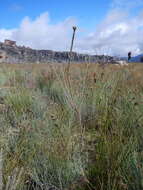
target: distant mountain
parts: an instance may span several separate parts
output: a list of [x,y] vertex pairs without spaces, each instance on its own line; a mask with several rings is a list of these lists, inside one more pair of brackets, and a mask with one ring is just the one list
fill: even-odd
[[[131,62],[141,62],[141,57],[143,57],[143,54],[140,54],[140,55],[133,57],[132,56]],[[143,61],[142,60],[142,62],[143,62]]]
[[[134,62],[139,63],[141,62],[141,57],[143,57],[143,54],[139,54],[141,55],[138,55],[134,57],[131,58],[130,62]],[[120,57],[120,60],[128,61],[128,57]],[[142,62],[143,62],[143,61],[142,60]]]

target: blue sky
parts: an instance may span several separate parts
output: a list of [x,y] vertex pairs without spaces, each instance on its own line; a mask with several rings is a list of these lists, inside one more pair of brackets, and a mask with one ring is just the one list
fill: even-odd
[[57,0],[21,0],[17,1],[9,0],[3,0],[3,2],[1,2],[0,11],[0,18],[1,22],[0,23],[0,27],[10,28],[13,27],[13,28],[18,26],[23,18],[23,17],[28,16],[32,18],[33,19],[42,13],[48,11],[52,20],[53,24],[68,17],[74,17],[78,20],[80,25],[87,28],[96,26],[94,25],[98,23],[102,20],[109,10],[111,6],[112,1],[110,0]]
[[2,41],[6,38],[16,40],[18,45],[24,45],[39,49],[50,49],[63,51],[69,49],[69,45],[71,38],[72,26],[77,24],[78,28],[75,45],[74,47],[76,51],[94,54],[104,54],[125,55],[130,50],[137,54],[143,52],[143,40],[141,36],[143,36],[143,0],[18,0],[2,0],[0,8],[0,41]]

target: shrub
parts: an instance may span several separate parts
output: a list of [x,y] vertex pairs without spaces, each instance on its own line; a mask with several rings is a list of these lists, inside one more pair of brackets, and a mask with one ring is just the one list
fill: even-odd
[[[143,127],[142,81],[142,65],[133,65],[125,67],[108,66],[104,68],[97,68],[97,72],[96,83],[94,83],[92,73],[94,70],[92,65],[85,68],[77,66],[72,68],[72,76],[69,72],[69,80],[67,85],[64,75],[58,76],[58,74],[52,71],[48,74],[44,73],[36,74],[35,82],[36,86],[29,90],[26,85],[18,85],[14,89],[10,89],[3,94],[0,94],[3,98],[3,104],[4,108],[0,113],[0,145],[3,151],[3,177],[4,189],[11,186],[14,189],[23,190],[57,188],[62,190],[67,189],[82,189],[86,190],[90,189],[105,190],[143,190],[143,162],[143,150],[142,141]],[[100,73],[104,73],[104,76],[100,77]]]

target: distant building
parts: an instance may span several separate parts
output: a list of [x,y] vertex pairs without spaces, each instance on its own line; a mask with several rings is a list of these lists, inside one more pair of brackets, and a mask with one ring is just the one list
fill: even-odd
[[6,39],[4,42],[5,45],[14,46],[16,46],[16,41],[14,41]]

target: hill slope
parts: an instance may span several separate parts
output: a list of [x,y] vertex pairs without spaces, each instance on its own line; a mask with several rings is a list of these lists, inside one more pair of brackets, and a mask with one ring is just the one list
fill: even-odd
[[143,57],[143,54],[139,54],[141,55],[136,56],[131,59],[132,62],[141,62],[141,57]]
[[[62,52],[47,50],[36,50],[22,46],[13,46],[7,45],[4,43],[0,43],[0,63],[49,63],[54,62],[63,63],[67,63],[69,60],[70,55],[69,52]],[[114,58],[110,56],[99,55],[101,56],[95,55],[79,54],[74,52],[73,54],[72,52],[72,62],[89,62],[93,63],[100,62],[107,62],[111,63],[115,62]]]

